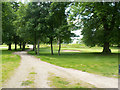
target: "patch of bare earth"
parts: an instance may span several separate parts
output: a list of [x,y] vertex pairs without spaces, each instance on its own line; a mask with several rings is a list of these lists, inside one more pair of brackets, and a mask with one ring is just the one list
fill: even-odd
[[80,50],[62,50],[62,52],[80,52]]
[[[84,72],[77,70],[65,68],[54,65],[51,64],[40,60],[40,59],[33,57],[35,56],[29,55],[28,56],[27,51],[20,51],[22,52],[18,52],[14,53],[17,54],[21,56],[21,63],[19,67],[15,70],[15,73],[6,84],[3,84],[3,87],[6,88],[28,88],[26,87],[33,88],[52,88],[49,85],[48,76],[49,78],[49,73],[53,73],[57,76],[64,78],[65,78],[72,83],[73,82],[78,82],[78,83],[82,81],[93,85],[98,88],[118,88],[118,79],[114,78],[111,78],[97,75],[88,73],[86,72]],[[32,76],[34,76],[34,79],[28,78],[30,74],[36,74]],[[27,84],[29,86],[25,86],[24,85],[24,81],[25,83],[26,81],[25,85]],[[34,85],[33,83],[34,81]],[[31,80],[33,81],[30,81]]]

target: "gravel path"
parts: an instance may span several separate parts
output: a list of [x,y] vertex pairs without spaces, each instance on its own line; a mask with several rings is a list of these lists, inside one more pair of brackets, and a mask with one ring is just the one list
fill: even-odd
[[[77,70],[65,68],[50,64],[51,63],[44,62],[37,58],[31,55],[29,55],[28,56],[27,51],[20,51],[22,52],[18,52],[14,53],[17,54],[21,56],[21,61],[20,65],[15,71],[14,75],[9,79],[7,83],[2,86],[5,88],[28,88],[26,87],[35,88],[50,88],[49,83],[48,85],[49,81],[46,79],[49,77],[49,73],[53,73],[58,76],[65,78],[70,81],[73,82],[78,82],[83,81],[91,84],[98,88],[118,88],[118,79],[114,78],[110,78],[106,77],[93,74],[92,74],[85,72],[84,72]],[[30,73],[32,73],[33,72],[37,74],[33,75],[34,76],[33,81],[34,79],[34,84],[33,84],[30,86],[26,86],[22,85],[23,82],[29,79],[30,79]]]

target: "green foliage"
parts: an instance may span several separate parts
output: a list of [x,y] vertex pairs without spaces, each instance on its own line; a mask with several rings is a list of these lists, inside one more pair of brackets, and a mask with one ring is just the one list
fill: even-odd
[[16,2],[3,2],[2,5],[2,25],[3,29],[2,27],[3,31],[2,36],[3,43],[5,43],[9,45],[13,43],[15,43],[15,45],[18,44],[20,39],[18,34],[17,33],[17,28],[18,28],[16,24],[17,14],[16,14],[19,7],[18,3]]
[[120,23],[118,18],[120,17],[120,2],[91,2],[93,3],[89,2],[85,2],[87,3],[74,3],[71,7],[71,12],[72,12],[69,16],[69,20],[78,20],[76,24],[75,22],[76,27],[78,25],[82,30],[83,39],[84,43],[88,46],[92,46],[99,45],[104,46],[102,45],[106,43],[111,44],[119,44],[119,40],[118,36],[119,37],[118,33],[120,33],[119,27]]
[[65,13],[66,8],[69,3],[67,2],[62,3],[64,2],[55,2],[51,4],[50,12],[50,16],[51,14],[53,18],[54,17],[53,21],[54,19],[54,27],[55,31],[54,31],[56,35],[56,37],[59,41],[59,38],[61,43],[63,42],[63,40],[67,42],[68,41],[69,42],[70,41],[70,37],[72,36],[71,32],[69,28],[70,26],[67,21],[67,17]]
[[[2,19],[3,35],[2,33],[3,39],[3,43],[9,44],[14,43],[29,43],[36,44],[38,40],[39,41],[41,41],[38,43],[51,43],[52,46],[53,41],[55,42],[59,41],[59,45],[63,42],[68,44],[71,40],[70,36],[76,36],[70,31],[72,30],[80,28],[82,29],[83,40],[86,45],[92,47],[96,45],[107,47],[107,50],[109,50],[109,44],[118,44],[119,46],[119,31],[120,24],[119,19],[120,15],[119,11],[120,7],[120,3],[118,2],[96,2],[90,3],[92,2],[81,3],[75,2],[77,3],[61,2],[31,2],[23,4],[24,3],[18,2],[20,3],[14,2],[3,2],[2,5],[3,6],[2,13],[3,11]],[[107,45],[104,44],[107,43]]]
[[25,23],[26,19],[25,21],[26,11],[27,5],[22,4],[24,3],[19,2],[19,7],[16,13],[17,17],[15,22],[14,23],[16,27],[16,32],[17,30],[16,35],[18,35],[20,39],[19,38],[19,42],[23,42],[27,40],[26,35],[27,37],[27,32],[25,28],[25,25],[26,21]]
[[28,74],[38,74],[35,72],[31,72]]
[[24,86],[28,86],[34,83],[34,81],[26,80],[27,81],[23,81],[21,85]]
[[35,2],[31,2],[33,3],[29,3],[27,8],[26,11],[26,17],[25,17],[27,21],[26,24],[27,35],[30,35],[28,36],[29,40],[31,40],[33,42],[37,41],[39,39],[42,41],[44,41],[46,30],[46,24],[45,26],[46,22],[45,21],[46,17],[48,14],[49,3],[41,2],[39,3]]
[[[24,43],[22,44],[29,43],[34,44],[36,47],[36,44],[37,42],[42,43],[50,43],[52,44],[54,40],[56,42],[57,40],[61,42],[60,43],[64,42],[68,42],[69,43],[71,39],[70,37],[74,35],[71,32],[70,26],[67,21],[67,16],[65,13],[66,8],[69,3],[65,3],[59,2],[61,3],[55,2],[30,2],[26,4],[20,3],[22,2],[16,3],[18,2],[13,2],[11,3],[3,3],[3,28],[5,33],[3,33],[3,41],[9,44],[14,43],[19,44]],[[10,21],[7,25],[5,18],[8,18],[6,17],[10,17],[9,20]],[[7,16],[5,16],[4,11],[9,15]],[[11,29],[12,30],[8,30],[8,25],[11,25],[9,29]],[[6,33],[10,34],[6,36]],[[5,9],[5,4],[6,6],[7,9]],[[9,10],[9,12],[6,11]],[[6,5],[7,4],[9,5]]]
[[14,29],[13,24],[13,20],[14,14],[12,13],[13,11],[11,5],[11,3],[9,2],[3,2],[2,5],[2,41],[7,44],[14,42],[13,41],[14,30],[12,29]]

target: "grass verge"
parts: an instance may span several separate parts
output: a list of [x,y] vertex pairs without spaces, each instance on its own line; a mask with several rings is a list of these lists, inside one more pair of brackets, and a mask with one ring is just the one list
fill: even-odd
[[[16,45],[11,45],[12,50],[11,51],[7,50],[8,48],[8,46],[4,44],[5,45],[0,45],[0,52],[1,50],[0,56],[1,60],[0,63],[2,67],[2,77],[1,82],[4,83],[5,83],[6,80],[10,78],[11,74],[12,76],[14,71],[19,65],[20,61],[20,56],[13,54],[13,52],[21,51],[20,47],[17,45],[17,50],[14,50],[15,46]],[[28,49],[27,45],[26,47],[26,51]]]
[[7,80],[13,73],[14,69],[15,69],[19,66],[20,60],[20,56],[12,54],[14,51],[2,50],[2,82],[6,82],[4,81]]
[[47,79],[50,81],[49,84],[51,87],[56,88],[95,88],[93,85],[86,83],[82,81],[78,83],[76,82],[72,82],[68,81],[64,78],[57,76],[53,75],[55,74],[50,73],[49,75],[51,76]]

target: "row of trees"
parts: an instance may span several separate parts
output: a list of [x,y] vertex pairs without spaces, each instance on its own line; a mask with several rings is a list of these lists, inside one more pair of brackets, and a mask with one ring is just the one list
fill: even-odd
[[33,48],[35,52],[35,53],[39,55],[39,44],[42,43],[50,43],[51,45],[51,53],[53,56],[53,42],[58,42],[59,48],[58,53],[60,56],[61,44],[63,42],[70,42],[71,40],[70,36],[74,36],[74,34],[72,34],[70,28],[73,25],[69,25],[67,21],[67,18],[65,13],[66,5],[67,7],[68,3],[61,3],[55,2],[57,3],[45,2],[32,2],[27,4],[19,3],[13,2],[15,3],[3,3],[3,39],[3,43],[5,43],[10,46],[9,47],[8,49],[11,50],[11,44],[14,43],[15,45],[15,51],[17,48],[17,44],[19,44],[21,49],[21,45],[23,45],[23,50],[25,49],[25,45],[26,43],[30,43],[33,44],[34,47]]
[[15,45],[15,51],[17,48],[17,44],[19,44],[21,49],[21,44],[23,47],[23,51],[25,48],[25,43],[29,43],[33,44],[35,53],[39,55],[39,44],[42,43],[49,43],[51,46],[51,53],[53,56],[53,42],[54,42],[58,43],[59,47],[58,53],[60,56],[61,43],[64,42],[68,42],[68,44],[71,40],[70,36],[71,37],[75,35],[70,31],[73,30],[78,29],[82,29],[83,41],[86,45],[91,46],[91,47],[96,45],[103,46],[103,53],[111,53],[110,46],[112,44],[120,45],[120,21],[119,23],[120,19],[119,20],[120,14],[120,3],[118,2],[90,2],[82,3],[74,2],[76,3],[70,2],[30,2],[26,4],[13,2],[6,2],[2,3],[2,21],[3,35],[2,33],[3,39],[3,43],[5,43],[9,46],[9,50],[11,50],[11,44],[14,43]]
[[[2,29],[3,33],[2,34],[2,41],[8,45],[9,45],[8,51],[9,50],[11,50],[11,45],[13,42],[16,43],[16,38],[17,40],[16,36],[17,38],[15,30],[17,29],[14,27],[14,22],[16,19],[15,11],[16,12],[14,8],[13,10],[14,6],[12,5],[14,4],[8,3],[2,3]],[[15,3],[14,3],[15,6],[17,4]],[[16,47],[15,48],[16,50]]]

